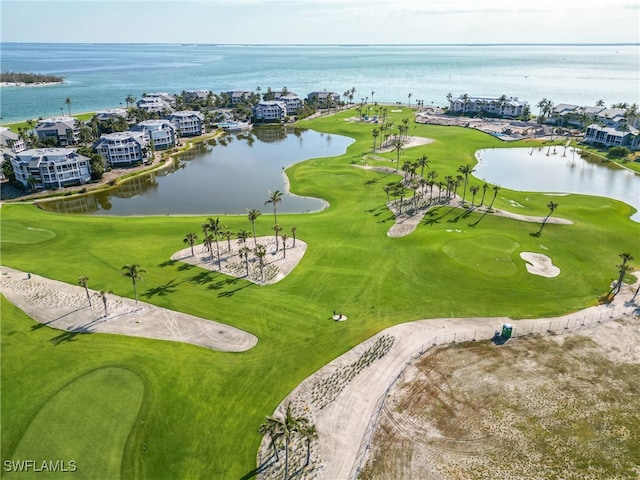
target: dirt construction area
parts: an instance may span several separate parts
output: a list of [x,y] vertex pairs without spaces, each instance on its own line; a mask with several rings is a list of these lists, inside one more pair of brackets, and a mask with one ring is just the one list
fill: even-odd
[[[640,479],[640,347],[640,317],[629,315],[591,330],[563,335],[525,336],[511,339],[501,346],[491,341],[461,343],[432,350],[406,370],[402,378],[395,384],[382,408],[368,460],[359,479],[553,479]],[[630,350],[621,346],[636,345]]]

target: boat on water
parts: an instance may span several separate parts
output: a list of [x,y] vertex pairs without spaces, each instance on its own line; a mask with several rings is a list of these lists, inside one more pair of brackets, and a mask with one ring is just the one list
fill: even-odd
[[218,125],[218,127],[222,129],[227,132],[235,132],[247,130],[251,129],[253,125],[249,122],[226,122]]

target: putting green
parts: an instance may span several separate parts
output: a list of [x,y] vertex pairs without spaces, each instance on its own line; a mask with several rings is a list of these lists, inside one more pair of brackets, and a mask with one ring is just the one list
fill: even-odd
[[463,238],[450,241],[442,247],[445,254],[459,264],[490,276],[503,277],[509,276],[515,274],[518,269],[517,265],[513,262],[512,254],[520,245],[511,239],[503,236],[487,234],[467,238]]
[[[62,461],[67,469],[75,463],[76,471],[48,473],[38,473],[46,478],[120,478],[122,459],[129,434],[140,409],[144,393],[144,382],[136,373],[124,368],[107,367],[95,370],[76,379],[51,398],[38,413],[20,441],[11,459],[15,461],[33,459],[40,468],[43,462]],[[20,478],[24,478],[24,473],[16,473]],[[7,477],[12,478],[13,474],[9,473]]]
[[45,229],[38,228],[16,223],[3,223],[2,230],[1,242],[5,243],[26,244],[37,244],[51,239],[56,236],[55,232]]

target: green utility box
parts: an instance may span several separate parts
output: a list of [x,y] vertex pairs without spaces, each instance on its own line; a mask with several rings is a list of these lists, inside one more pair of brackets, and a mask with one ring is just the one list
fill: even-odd
[[511,324],[510,324],[507,323],[503,324],[501,336],[504,338],[510,338],[512,334],[513,328]]

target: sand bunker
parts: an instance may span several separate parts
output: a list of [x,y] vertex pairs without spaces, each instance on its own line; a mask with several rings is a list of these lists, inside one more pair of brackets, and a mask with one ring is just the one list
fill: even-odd
[[554,265],[551,259],[547,256],[543,254],[531,252],[522,252],[520,255],[522,259],[526,261],[526,268],[529,273],[549,278],[558,276],[560,273],[560,269]]
[[50,327],[73,333],[110,333],[187,343],[225,352],[239,352],[248,350],[256,345],[258,341],[256,336],[229,325],[158,307],[150,304],[111,294],[106,294],[106,306],[98,292],[88,289],[91,300],[90,306],[84,288],[12,269],[0,265],[0,292],[11,302],[36,321]]
[[[219,241],[218,247],[213,243],[211,252],[203,245],[193,246],[193,256],[190,246],[171,255],[171,259],[179,261],[213,271],[218,271],[226,275],[247,280],[253,283],[263,285],[271,284],[281,281],[297,266],[307,249],[307,244],[299,239],[295,240],[295,246],[292,238],[286,239],[286,248],[283,248],[283,241],[280,237],[276,246],[276,236],[256,237],[256,244],[264,246],[266,254],[263,258],[263,265],[261,270],[259,261],[254,252],[254,238],[248,238],[245,246],[250,249],[247,260],[240,256],[241,248],[245,245],[238,240],[226,241]],[[220,252],[220,260],[218,263],[218,248]]]

